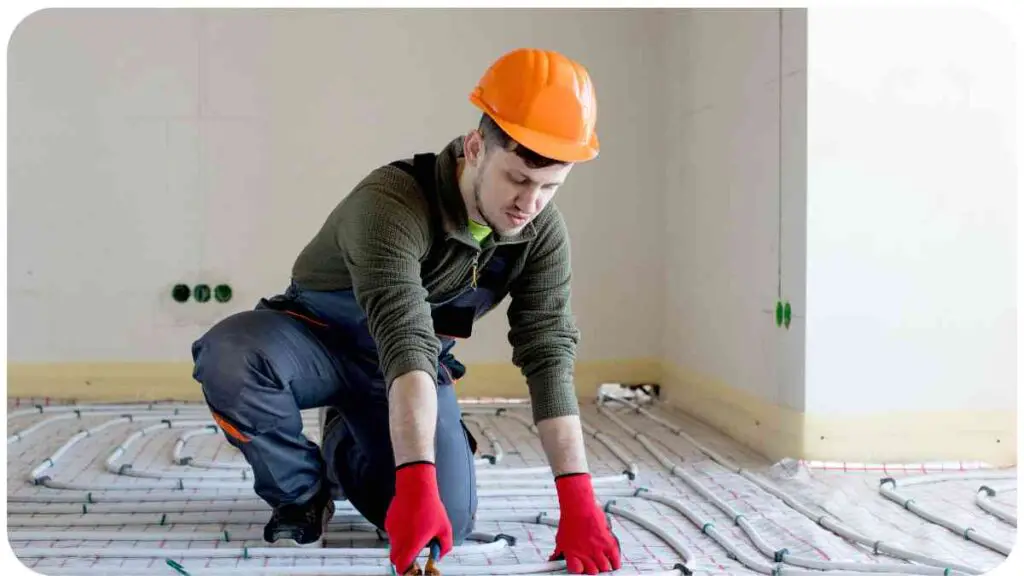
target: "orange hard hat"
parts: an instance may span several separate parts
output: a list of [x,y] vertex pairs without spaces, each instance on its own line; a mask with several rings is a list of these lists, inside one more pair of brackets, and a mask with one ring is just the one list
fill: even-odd
[[580,162],[595,159],[600,149],[595,127],[597,115],[597,103],[593,84],[587,71],[582,65],[554,51],[524,48],[506,53],[491,65],[470,95],[469,100],[490,117],[517,142],[543,156],[565,162]]

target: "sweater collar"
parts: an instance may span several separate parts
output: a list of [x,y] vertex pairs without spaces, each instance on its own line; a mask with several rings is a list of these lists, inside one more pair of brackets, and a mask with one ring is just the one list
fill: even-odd
[[[448,239],[456,239],[475,247],[479,245],[470,233],[468,210],[460,190],[458,180],[458,160],[464,157],[463,148],[463,137],[459,136],[453,140],[438,154],[436,164],[437,181],[443,225]],[[530,221],[517,235],[501,236],[496,229],[483,243],[481,247],[485,248],[492,244],[497,245],[527,242],[535,237],[537,233],[534,222]]]

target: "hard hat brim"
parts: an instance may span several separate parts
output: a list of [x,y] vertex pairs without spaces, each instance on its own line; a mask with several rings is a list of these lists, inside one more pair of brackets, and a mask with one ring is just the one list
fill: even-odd
[[493,119],[511,138],[523,146],[543,156],[563,162],[578,163],[592,160],[598,156],[600,147],[596,131],[591,134],[590,141],[584,145],[576,141],[567,140],[536,131],[502,119],[496,114],[492,113],[474,93],[470,98],[471,102]]

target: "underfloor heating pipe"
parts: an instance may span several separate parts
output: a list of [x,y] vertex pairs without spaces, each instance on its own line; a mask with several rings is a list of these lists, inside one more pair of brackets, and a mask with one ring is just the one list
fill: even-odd
[[[248,514],[234,514],[229,518],[212,518],[208,513],[195,513],[175,514],[171,513],[141,514],[105,514],[94,517],[83,515],[68,516],[58,519],[42,516],[11,515],[8,519],[8,528],[30,528],[36,531],[44,530],[51,531],[66,528],[91,528],[113,526],[188,526],[198,529],[202,527],[213,528],[222,531],[234,526],[239,527],[265,523],[269,517],[265,512]],[[528,523],[534,523],[538,514],[546,514],[552,505],[540,506],[529,512],[509,512],[507,504],[500,506],[486,506],[478,510],[477,520],[483,522],[497,519]],[[343,526],[349,529],[369,528],[370,526],[362,515],[357,513],[345,514],[355,510],[339,510],[330,521],[330,525],[337,527]]]
[[[584,434],[592,437],[603,445],[627,467],[622,473],[631,480],[636,480],[639,476],[639,467],[611,437],[595,428],[580,417],[581,428]],[[517,421],[536,435],[540,435],[536,425],[526,417],[521,414],[500,408],[492,413],[497,416],[503,416]]]
[[[242,575],[277,576],[383,576],[392,574],[385,566],[379,565],[353,566],[257,566],[241,568],[194,568],[168,569],[157,574],[173,576],[237,576]],[[505,565],[475,566],[445,565],[442,570],[445,576],[498,576],[522,574],[565,574],[563,561],[540,563]],[[139,568],[109,568],[99,567],[93,568],[63,567],[57,568],[45,567],[47,576],[138,576]],[[645,576],[680,576],[680,569],[644,572]],[[147,568],[146,573],[154,572],[154,568]]]
[[[663,539],[684,558],[684,562],[692,562],[692,556],[681,543],[677,541],[663,530],[649,520],[633,512],[619,508],[610,503],[605,508],[606,512],[619,515],[643,526]],[[107,427],[119,423],[124,419],[134,421],[133,416],[129,415],[122,418],[109,421],[99,427],[83,432],[76,436],[75,440],[76,442]],[[535,491],[500,490],[501,495],[518,494],[527,496],[540,494],[527,493]],[[685,564],[679,564],[676,570],[665,573],[668,574],[690,573],[690,570],[685,567]],[[68,443],[54,455],[58,458],[69,449],[74,443]],[[557,526],[557,522],[549,518],[544,518],[542,513],[536,516],[538,521],[547,520],[547,523]],[[629,490],[619,490],[617,494],[613,493],[612,496],[616,495],[625,496],[636,493],[631,489]],[[172,425],[164,419],[161,424],[150,428],[161,428],[165,425],[169,427]],[[53,549],[44,549],[34,553],[53,554]],[[515,573],[524,573],[523,569],[527,567],[521,565],[516,567]],[[53,467],[54,462],[52,456],[45,468]],[[28,551],[25,555],[32,553],[32,549],[22,549],[22,552]],[[89,574],[96,574],[96,570],[90,570]],[[445,571],[450,574],[455,573],[450,569]],[[374,567],[373,573],[377,573],[377,567]],[[295,573],[293,570],[289,569],[288,573]],[[630,463],[632,467],[636,468],[634,463]],[[621,450],[618,455],[622,458]],[[137,506],[133,511],[138,512]],[[623,458],[627,463],[629,459]],[[38,475],[34,474],[34,475],[38,480]],[[87,497],[92,498],[91,493]],[[237,573],[234,569],[231,573]],[[136,440],[141,434],[135,437]],[[553,563],[557,566],[560,563]],[[280,549],[274,548],[275,551]]]
[[[212,549],[162,549],[163,555],[179,559],[199,559],[228,558],[242,561],[255,558],[320,558],[343,557],[386,557],[389,553],[386,548],[294,548],[263,547],[235,549],[220,548]],[[142,548],[18,548],[17,555],[23,558],[154,558],[154,550]],[[685,560],[673,569],[661,573],[675,576],[692,574],[693,555],[684,545],[651,520],[639,514],[619,507],[611,500],[604,505],[604,512],[622,517],[635,523],[660,537]],[[517,564],[506,568],[491,565],[483,568],[492,573],[516,574],[550,572],[564,569],[564,561],[532,565]],[[227,575],[267,573],[253,567],[239,566],[231,568],[192,570],[167,558],[168,564],[174,566],[179,573],[192,575],[221,574]],[[335,566],[309,567],[316,570],[313,574],[381,574],[382,566]],[[444,566],[443,572],[448,575],[463,574],[480,574],[482,566]],[[453,547],[452,556],[480,554],[483,545]],[[536,523],[557,527],[557,519],[538,513],[533,519]],[[503,548],[513,544],[507,536],[497,535],[492,543]],[[302,574],[295,567],[271,568],[289,574]],[[88,570],[90,574],[104,573],[101,568]]]
[[975,501],[978,507],[1005,522],[1015,527],[1017,526],[1017,519],[1014,511],[997,504],[992,500],[997,494],[995,490],[987,486],[981,486],[976,494]]
[[[225,473],[191,474],[185,475],[168,470],[168,480],[141,481],[108,486],[91,484],[64,483],[55,481],[44,473],[75,445],[83,440],[108,428],[119,424],[152,421],[161,422],[134,432],[107,458],[107,468],[115,474],[123,476],[162,477],[160,472],[135,472],[130,465],[117,466],[116,463],[132,443],[152,431],[167,428],[196,426],[205,427],[210,424],[206,421],[183,421],[156,415],[145,415],[139,416],[129,413],[111,419],[99,425],[76,434],[32,472],[29,479],[31,483],[61,489],[84,490],[88,491],[109,488],[120,490],[184,490],[189,488],[251,490],[251,482],[212,481],[224,478]],[[611,484],[625,482],[636,476],[635,475],[612,475],[593,478],[594,485]],[[512,482],[503,482],[502,485],[517,484],[524,486],[541,486],[554,487],[553,478],[519,480]],[[496,484],[493,480],[480,478],[477,485],[486,486]]]
[[[172,453],[172,462],[176,465],[202,469],[243,471],[251,473],[251,467],[246,461],[236,461],[220,462],[209,460],[201,460],[183,454],[186,444],[194,438],[206,435],[215,435],[220,433],[220,429],[214,424],[209,424],[200,428],[184,431],[176,441]],[[481,468],[478,474],[487,470],[483,465],[494,465],[502,461],[504,454],[500,444],[495,440],[492,444],[495,453],[476,458],[473,463]],[[525,471],[535,469],[526,469],[519,473],[527,474],[532,472]]]
[[[879,565],[865,565],[873,569],[858,571],[860,565],[851,563],[851,568],[847,569],[835,567],[810,570],[790,569],[776,559],[775,564],[768,564],[760,558],[751,556],[742,551],[731,538],[716,530],[714,523],[703,517],[696,511],[681,501],[668,495],[655,490],[640,488],[636,496],[664,504],[681,513],[704,533],[727,551],[729,557],[738,561],[748,568],[756,572],[773,576],[823,576],[827,575],[846,576],[904,576],[910,574],[923,574],[927,572],[908,571],[904,565],[891,565],[885,568],[894,571],[875,570]],[[943,574],[942,569],[927,574]],[[776,558],[785,558],[785,555],[777,555]]]
[[[27,504],[8,504],[8,515],[69,514],[81,515],[94,514],[170,514],[216,512],[270,511],[270,507],[261,500],[252,499],[229,502],[224,501],[196,503],[189,502],[177,503],[143,503],[129,502],[84,504],[52,504],[41,506],[37,503]],[[523,497],[536,498],[545,497],[553,499],[558,495],[553,489],[530,489],[498,488],[478,491],[478,498],[483,499],[495,497]],[[611,489],[595,489],[595,495],[602,497],[625,497],[635,494],[635,488],[613,488]],[[336,510],[344,511],[355,510],[348,501],[339,500],[335,502]],[[551,502],[539,502],[540,507],[549,507]],[[482,504],[486,510],[488,502],[478,502],[478,510]],[[507,509],[509,503],[495,503]]]
[[671,431],[688,442],[719,465],[741,476],[782,501],[788,506],[829,531],[843,538],[869,547],[878,554],[883,554],[896,558],[942,569],[949,569],[969,574],[983,574],[983,570],[955,562],[949,562],[912,551],[896,545],[869,538],[847,527],[840,522],[822,514],[817,514],[781,490],[706,447],[680,428],[634,403],[611,395],[601,395],[598,399],[599,408],[606,401],[610,400],[621,403]]
[[[251,486],[251,469],[241,469],[234,471],[194,471],[184,472],[171,469],[153,470],[136,470],[129,464],[118,464],[119,460],[125,455],[132,444],[152,432],[177,427],[196,426],[195,422],[190,421],[182,422],[168,418],[163,420],[158,424],[143,428],[128,436],[120,445],[115,448],[106,460],[106,468],[111,474],[154,479],[195,480],[237,480],[237,489],[245,489]],[[503,487],[521,486],[525,487],[540,486],[554,487],[554,478],[496,480],[485,474],[477,479],[477,485],[483,487],[499,485]],[[629,478],[623,474],[593,478],[594,485],[628,482]],[[542,468],[544,472],[550,468]]]
[[[941,515],[928,507],[917,504],[913,499],[900,494],[896,491],[897,480],[891,477],[882,479],[879,484],[879,493],[885,498],[898,504],[908,511],[931,523],[941,526],[965,539],[1009,557],[1012,547],[997,541],[986,534],[980,532],[974,528],[961,524]],[[900,485],[904,484],[904,480],[900,479]]]
[[[653,444],[652,439],[629,426],[604,406],[598,406],[598,411],[646,448],[672,474],[682,479],[685,483],[718,508],[745,533],[761,554],[779,563],[840,574],[849,574],[853,572],[899,574],[915,574],[945,576],[952,571],[943,568],[902,564],[825,561],[790,554],[786,548],[770,545],[745,517],[708,489],[699,481],[676,464]],[[782,567],[777,564],[774,568],[761,564],[759,559],[753,561],[743,558],[725,536],[716,537],[705,531],[708,526],[707,520],[698,518],[677,500],[652,492],[652,498],[675,508],[682,513],[749,568],[762,573],[782,573]]]
[[483,437],[489,441],[493,453],[477,459],[478,463],[481,460],[488,460],[492,464],[496,464],[502,460],[504,456],[504,452],[500,442],[491,429],[482,422],[471,416],[464,416],[463,420],[467,425],[471,424],[477,427]]
[[8,422],[24,417],[42,414],[80,413],[108,413],[131,412],[135,413],[149,411],[179,411],[183,413],[191,410],[200,411],[206,410],[205,406],[197,403],[177,402],[152,402],[148,403],[110,404],[77,404],[45,405],[37,404],[31,408],[8,412]]

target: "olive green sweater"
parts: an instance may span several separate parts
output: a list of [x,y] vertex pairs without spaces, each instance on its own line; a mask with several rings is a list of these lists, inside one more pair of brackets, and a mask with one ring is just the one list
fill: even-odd
[[[468,214],[458,186],[456,171],[462,152],[462,137],[451,142],[437,157],[436,170],[437,193],[443,229],[432,228],[431,207],[414,178],[399,168],[385,165],[371,172],[332,211],[319,231],[298,256],[291,275],[300,287],[317,290],[353,290],[356,299],[367,315],[369,330],[377,345],[381,370],[388,384],[404,373],[419,369],[436,377],[441,344],[433,328],[431,305],[442,303],[473,287],[478,269],[483,267],[498,245],[524,244],[512,263],[507,293],[511,299],[508,311],[509,341],[513,349],[512,362],[522,371],[527,383],[535,421],[579,412],[573,385],[574,364],[579,335],[570,308],[570,243],[564,220],[552,202],[516,236],[506,237],[493,233],[480,244],[470,235]],[[443,243],[443,248],[430,250],[435,243]]]

